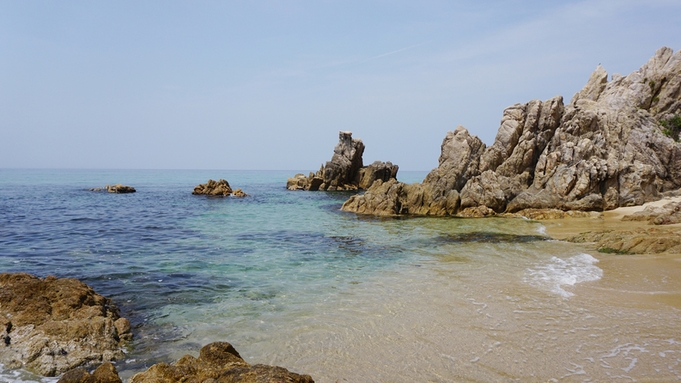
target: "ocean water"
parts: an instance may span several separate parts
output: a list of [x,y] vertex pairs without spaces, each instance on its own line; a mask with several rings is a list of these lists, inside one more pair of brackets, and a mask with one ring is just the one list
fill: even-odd
[[[171,362],[213,341],[230,341],[248,362],[274,364],[312,375],[316,382],[589,381],[677,381],[681,379],[681,264],[676,256],[620,256],[595,253],[584,246],[549,239],[543,223],[523,219],[391,218],[361,217],[338,210],[350,193],[292,192],[285,189],[286,179],[296,171],[236,171],[26,170],[0,169],[0,271],[78,278],[114,300],[124,316],[131,320],[135,339],[125,348],[128,358],[115,364],[124,380],[159,361]],[[191,196],[194,185],[222,177],[251,196],[244,199]],[[0,382],[57,381],[0,367]],[[121,195],[87,191],[113,182],[134,186],[138,193]],[[426,172],[400,172],[398,178],[408,183],[422,180]]]

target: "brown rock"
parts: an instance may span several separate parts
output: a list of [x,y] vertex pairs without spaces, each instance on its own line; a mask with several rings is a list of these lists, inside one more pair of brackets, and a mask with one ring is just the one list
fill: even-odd
[[136,189],[130,186],[126,186],[121,184],[117,184],[113,185],[106,185],[106,190],[110,193],[124,194],[125,193],[132,193],[136,192]]
[[66,372],[56,383],[122,383],[117,371],[111,363],[107,362],[100,366],[91,374],[83,368],[77,368]]
[[579,243],[588,242],[594,242],[598,251],[606,253],[629,254],[649,254],[666,253],[681,254],[681,230],[675,229],[667,229],[656,227],[649,228],[640,228],[632,230],[620,230],[584,233],[568,238],[567,241]]
[[234,382],[271,383],[285,382],[296,383],[314,383],[310,375],[300,375],[289,371],[281,367],[269,366],[258,364],[252,366],[244,361],[233,347],[228,342],[215,342],[203,347],[198,358],[187,355],[183,357],[174,364],[161,363],[154,365],[144,372],[136,374],[131,378],[130,383],[159,383],[190,382],[209,382],[230,383]]
[[240,198],[248,196],[248,195],[239,188],[239,189],[234,190],[233,195],[233,197]]
[[336,146],[331,161],[326,162],[316,173],[310,173],[307,177],[303,174],[298,174],[287,180],[287,190],[334,191],[355,190],[368,188],[377,180],[387,181],[391,179],[395,179],[398,171],[398,166],[388,162],[377,161],[368,166],[364,167],[362,157],[365,147],[361,139],[352,139],[352,132],[343,131],[339,133],[339,142]]
[[127,332],[119,333],[115,322],[120,319],[118,310],[111,300],[95,293],[90,287],[75,279],[61,279],[51,276],[43,279],[24,273],[11,274],[3,272],[0,276],[0,318],[4,318],[4,326],[0,335],[5,341],[0,346],[0,362],[11,369],[21,367],[45,376],[54,376],[78,366],[123,358],[121,339],[130,339],[129,326]]
[[209,179],[207,183],[198,185],[194,189],[192,194],[197,195],[220,196],[228,196],[232,195],[235,197],[244,197],[249,196],[242,190],[237,188],[234,192],[227,181],[223,179],[216,181]]

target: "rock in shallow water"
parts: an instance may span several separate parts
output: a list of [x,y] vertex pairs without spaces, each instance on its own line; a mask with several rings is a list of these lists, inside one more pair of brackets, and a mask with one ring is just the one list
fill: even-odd
[[173,364],[161,363],[151,366],[147,371],[136,374],[131,378],[130,383],[164,383],[185,382],[254,383],[276,383],[280,382],[297,383],[315,383],[309,375],[301,375],[291,372],[284,368],[259,364],[251,365],[245,362],[231,344],[224,342],[214,342],[203,347],[198,358],[186,355]]
[[96,293],[87,285],[75,279],[65,278],[59,279],[53,276],[49,276],[43,279],[24,273],[2,273],[0,277],[0,322],[2,331],[0,337],[5,341],[0,344],[0,362],[9,368],[23,368],[45,376],[54,376],[78,366],[118,359],[124,357],[122,350],[123,342],[132,338],[129,322],[125,318],[120,318],[118,310],[111,300]]

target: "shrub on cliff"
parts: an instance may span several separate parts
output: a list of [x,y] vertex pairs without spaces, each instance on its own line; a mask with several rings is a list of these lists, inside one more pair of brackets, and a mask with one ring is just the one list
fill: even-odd
[[678,142],[679,140],[679,136],[681,132],[681,114],[678,114],[668,119],[664,119],[660,121],[660,125],[664,128],[663,131],[664,134]]

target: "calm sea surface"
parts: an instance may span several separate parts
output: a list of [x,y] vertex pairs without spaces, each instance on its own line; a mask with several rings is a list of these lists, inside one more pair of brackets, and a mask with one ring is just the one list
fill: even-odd
[[[78,278],[114,300],[133,325],[135,338],[126,350],[128,358],[115,365],[124,379],[158,361],[170,362],[213,341],[230,341],[248,362],[274,364],[312,375],[316,382],[414,382],[681,381],[681,263],[676,256],[622,256],[599,254],[579,245],[549,240],[541,223],[520,219],[399,218],[385,219],[362,217],[338,211],[349,193],[289,192],[284,183],[295,171],[203,171],[25,170],[0,169],[0,271]],[[194,185],[222,177],[251,195],[245,199],[191,196]],[[0,367],[0,382],[57,381]],[[138,193],[123,195],[91,192],[87,189],[115,183],[134,186]],[[400,172],[397,177],[406,182],[422,181],[426,172]]]

